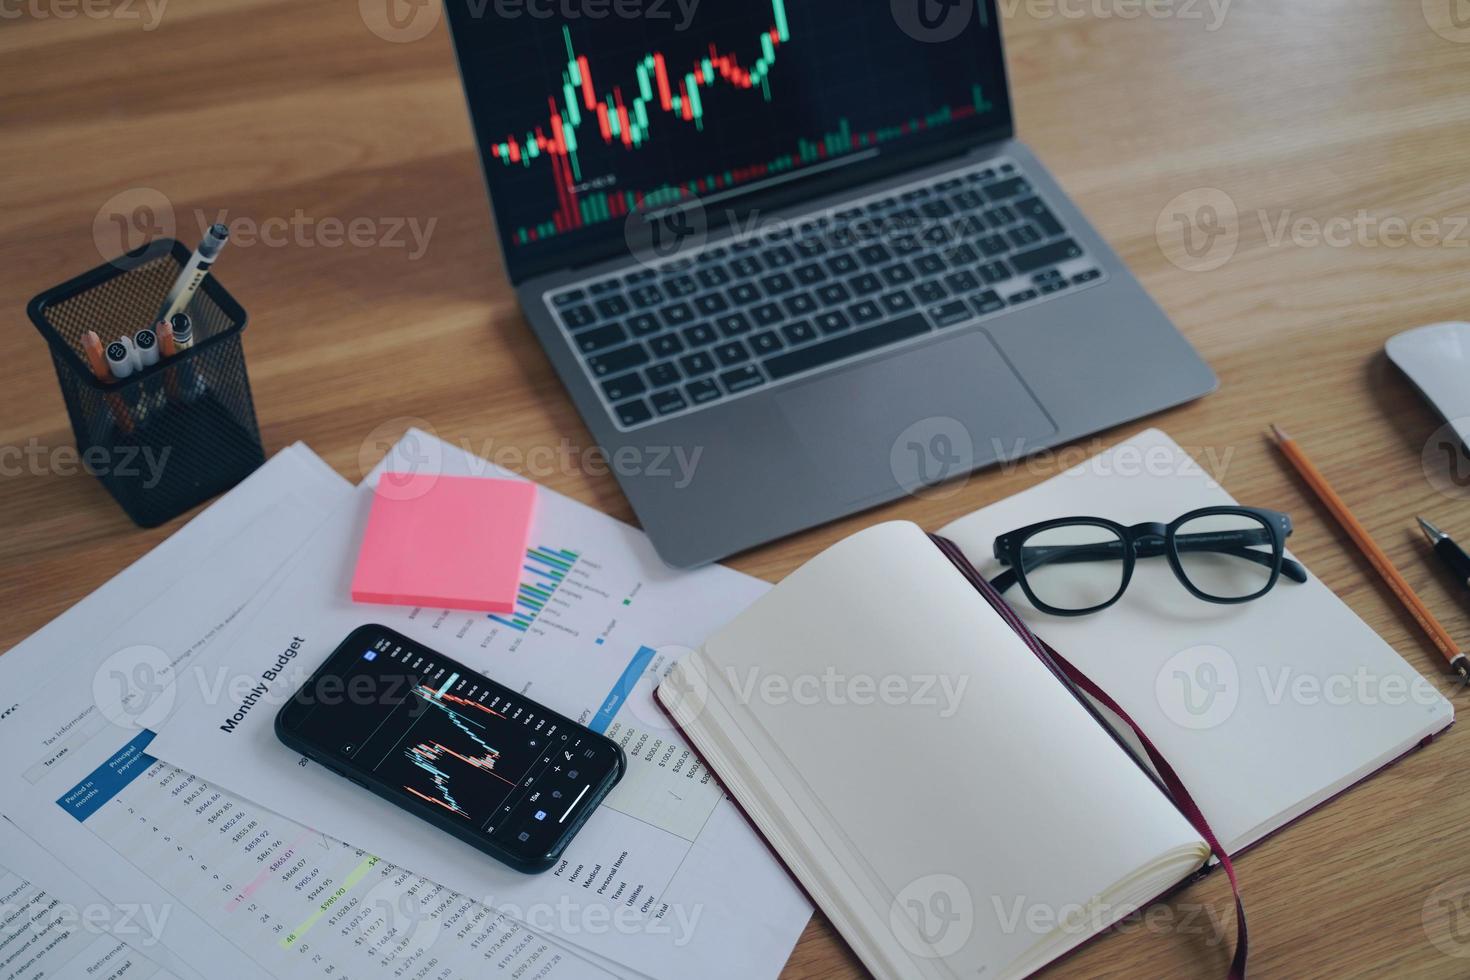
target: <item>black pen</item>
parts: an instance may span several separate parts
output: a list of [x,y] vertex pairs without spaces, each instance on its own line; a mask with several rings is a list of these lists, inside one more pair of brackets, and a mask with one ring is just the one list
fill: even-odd
[[1421,517],[1417,520],[1432,544],[1435,553],[1463,584],[1470,588],[1470,557],[1450,536],[1428,521]]

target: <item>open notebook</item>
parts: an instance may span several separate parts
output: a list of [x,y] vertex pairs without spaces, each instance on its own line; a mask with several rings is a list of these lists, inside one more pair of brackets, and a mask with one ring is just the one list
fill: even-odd
[[[1113,732],[1030,649],[920,527],[895,521],[842,540],[798,570],[680,664],[658,689],[663,705],[870,970],[881,978],[1003,978],[1028,975],[1205,868],[1212,850],[1127,746],[1137,741]],[[1190,602],[1163,561],[1140,561],[1129,594],[1108,612],[1072,621],[1031,611],[1018,589],[1006,597],[1031,627],[1115,700],[1173,766],[1228,853],[1235,853],[1414,748],[1453,722],[1452,706],[1319,582],[1283,583],[1260,601],[1237,607]],[[1151,430],[1078,468],[941,529],[985,575],[1000,571],[990,555],[995,536],[1053,516],[1096,515],[1130,524],[1171,519],[1199,507],[1233,501],[1164,434]]]

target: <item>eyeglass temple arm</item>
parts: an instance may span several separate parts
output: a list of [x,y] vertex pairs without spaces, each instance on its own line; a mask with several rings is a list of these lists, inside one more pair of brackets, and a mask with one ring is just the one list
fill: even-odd
[[[1251,550],[1251,546],[1274,543],[1266,531],[1238,531],[1175,535],[1176,547],[1182,552],[1211,552],[1225,554],[1268,567],[1274,564],[1274,555]],[[1042,565],[1117,560],[1121,557],[1123,544],[1120,540],[1093,544],[1026,548],[1021,549],[1022,561],[1028,570]],[[1136,557],[1156,557],[1164,554],[1164,540],[1155,535],[1135,540]],[[1295,582],[1304,583],[1310,579],[1305,567],[1290,559],[1283,559],[1282,573]],[[1019,578],[1013,568],[992,580],[991,585],[1002,592],[1014,586]]]

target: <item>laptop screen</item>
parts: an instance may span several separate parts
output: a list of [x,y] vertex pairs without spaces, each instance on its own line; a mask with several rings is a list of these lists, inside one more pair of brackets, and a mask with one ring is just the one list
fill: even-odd
[[1009,102],[993,0],[445,0],[511,279],[608,258],[637,245],[653,216],[678,212],[682,234],[744,220],[773,203],[847,186],[918,158],[1010,130]]

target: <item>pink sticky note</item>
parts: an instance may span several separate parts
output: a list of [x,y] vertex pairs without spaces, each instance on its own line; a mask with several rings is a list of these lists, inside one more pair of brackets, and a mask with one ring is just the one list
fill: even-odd
[[420,474],[385,473],[377,487],[359,555],[350,595],[358,602],[447,608],[502,613],[513,611],[533,518],[536,486],[527,481]]

